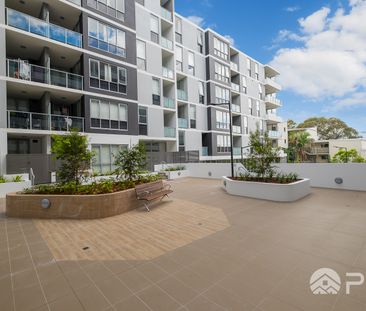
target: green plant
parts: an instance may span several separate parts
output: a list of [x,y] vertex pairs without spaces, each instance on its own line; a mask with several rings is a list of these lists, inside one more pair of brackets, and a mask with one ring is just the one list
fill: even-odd
[[141,171],[145,170],[146,164],[146,153],[145,148],[143,144],[137,144],[131,148],[127,149],[120,150],[118,154],[115,157],[115,163],[114,163],[117,168],[116,173],[120,179],[124,178],[130,181],[137,179]]
[[344,150],[346,149],[341,149],[333,156],[332,161],[334,163],[365,163],[366,161],[366,159],[361,156],[357,151],[356,149]]
[[185,170],[186,168],[186,167],[182,165],[181,166],[177,165],[179,166],[169,167],[163,170],[164,171],[168,172],[171,171],[178,171]]
[[22,182],[23,181],[22,176],[16,175],[18,176],[13,177],[12,182]]
[[93,154],[88,148],[88,141],[86,136],[82,135],[75,130],[72,130],[68,135],[52,135],[53,142],[51,150],[57,160],[61,160],[61,165],[57,172],[57,176],[61,183],[68,183],[73,182],[76,184],[80,184],[82,179],[90,168]]
[[274,163],[278,161],[279,148],[273,148],[272,141],[266,132],[262,138],[260,132],[258,129],[250,134],[250,144],[251,150],[250,154],[247,158],[242,161],[242,163],[251,175],[257,178],[268,178],[268,176],[273,176],[275,169]]
[[0,176],[0,185],[2,183],[6,183],[7,182],[5,178],[2,176]]

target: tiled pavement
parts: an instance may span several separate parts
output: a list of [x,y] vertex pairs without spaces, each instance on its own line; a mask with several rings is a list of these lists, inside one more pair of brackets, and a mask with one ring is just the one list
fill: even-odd
[[[103,220],[87,221],[64,221],[7,219],[3,214],[4,200],[0,202],[0,310],[55,310],[68,311],[77,310],[170,311],[179,310],[204,311],[208,310],[305,311],[353,311],[366,310],[366,285],[351,288],[351,295],[345,295],[345,272],[363,272],[366,276],[366,193],[318,189],[314,189],[311,196],[292,204],[282,204],[238,197],[229,196],[220,189],[220,182],[216,180],[183,179],[172,183],[175,191],[171,201],[153,208],[151,214],[142,210]],[[343,283],[339,294],[330,296],[314,296],[309,289],[309,278],[314,271],[323,267],[333,268],[341,275]]]

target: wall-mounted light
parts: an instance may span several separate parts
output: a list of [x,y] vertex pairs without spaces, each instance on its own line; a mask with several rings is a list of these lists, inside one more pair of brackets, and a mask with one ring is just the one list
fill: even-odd
[[41,205],[43,209],[47,209],[50,208],[51,204],[49,200],[47,199],[42,199],[41,204]]
[[343,178],[338,177],[336,178],[335,179],[335,183],[339,185],[342,184],[343,184]]

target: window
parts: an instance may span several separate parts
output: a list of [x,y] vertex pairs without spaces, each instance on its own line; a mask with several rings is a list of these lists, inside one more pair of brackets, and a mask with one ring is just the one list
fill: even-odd
[[264,129],[265,125],[263,120],[260,120],[259,123],[259,130],[261,135],[265,134],[264,133]]
[[221,110],[216,110],[216,127],[217,129],[221,129],[228,130],[230,127],[229,112],[219,111]]
[[159,18],[153,15],[152,14],[150,19],[151,29],[151,41],[156,42],[154,43],[159,43]]
[[189,113],[190,117],[190,128],[191,128],[195,129],[196,127],[196,120],[197,110],[195,105],[190,105],[190,109]]
[[252,115],[253,115],[253,106],[252,99],[251,98],[247,99],[249,100],[248,104],[249,108],[249,114]]
[[147,108],[143,107],[139,107],[139,120],[138,118],[139,126],[139,135],[143,135],[146,136],[148,135],[147,122]]
[[215,79],[219,80],[223,82],[229,83],[230,79],[230,68],[217,62],[215,62]]
[[98,10],[111,16],[121,20],[124,20],[125,16],[125,1],[123,0],[88,0],[87,3],[88,6]]
[[123,57],[126,57],[126,51],[125,32],[121,30],[108,26],[100,22],[89,17],[88,20],[88,39],[89,46]]
[[248,117],[246,116],[244,116],[244,127],[243,131],[244,129],[243,134],[249,135],[247,134],[249,134],[248,121]]
[[160,87],[160,80],[155,78],[153,78],[152,81],[152,103],[155,105],[159,105],[161,104],[160,101],[161,100],[160,97],[161,92]]
[[146,43],[142,41],[138,40],[137,41],[137,65],[139,69],[146,70]]
[[247,59],[247,65],[248,75],[250,78],[252,74],[251,67],[251,61],[248,57]]
[[188,52],[188,71],[191,75],[195,75],[195,56],[193,52],[189,51]]
[[258,101],[256,101],[256,109],[257,115],[259,118],[260,114],[260,102]]
[[90,101],[91,128],[96,128],[106,129],[121,130],[128,130],[128,106],[125,104],[115,103],[111,103],[107,101],[92,99]]
[[179,131],[178,134],[179,147],[179,151],[185,151],[185,132],[183,131]]
[[231,151],[231,146],[230,137],[225,135],[217,135],[217,152],[220,153],[226,153]]
[[229,49],[228,44],[220,40],[215,37],[214,40],[214,54],[219,57],[223,59],[228,60],[229,56]]
[[197,38],[198,52],[202,54],[203,54],[203,32],[199,30],[197,32]]
[[258,63],[255,63],[255,77],[258,81],[259,79],[259,67]]
[[201,81],[198,82],[199,98],[199,102],[200,104],[204,104],[205,102],[205,98],[204,83]]
[[180,47],[176,46],[176,68],[177,70],[182,72],[183,70],[183,49]]
[[259,92],[259,97],[262,101],[264,99],[263,88],[264,87],[260,84],[258,84]]
[[242,76],[242,88],[244,93],[247,94],[247,78],[244,76]]
[[176,40],[178,43],[182,44],[182,20],[180,18],[176,17],[175,20],[175,30]]
[[109,91],[125,94],[127,93],[127,71],[125,68],[112,65],[105,63],[92,59],[89,60],[90,66],[89,67],[90,73],[90,87],[97,88]]
[[227,89],[217,86],[215,86],[215,95],[216,103],[219,104],[226,103],[230,102],[230,91]]
[[126,145],[92,145],[92,150],[94,153],[94,160],[92,166],[94,172],[101,173],[103,174],[110,173],[116,170],[116,166],[114,164],[115,160],[115,156],[118,154],[121,149],[126,149],[129,147]]

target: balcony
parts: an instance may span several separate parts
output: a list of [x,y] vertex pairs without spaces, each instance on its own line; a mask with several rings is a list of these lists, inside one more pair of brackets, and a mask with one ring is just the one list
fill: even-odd
[[174,128],[168,127],[164,127],[164,136],[168,138],[176,138],[176,129]]
[[272,78],[279,75],[280,74],[276,69],[269,65],[264,65],[265,75],[268,78]]
[[188,119],[182,118],[178,118],[178,127],[180,128],[187,129],[188,127]]
[[268,133],[269,138],[273,139],[277,139],[281,138],[281,135],[279,131],[269,130]]
[[233,71],[237,71],[238,72],[239,71],[238,64],[237,64],[233,62],[232,63],[231,61],[230,66]]
[[64,116],[47,114],[39,113],[26,112],[14,111],[7,111],[8,124],[8,128],[15,129],[41,130],[54,131],[68,131],[71,129],[76,129],[80,132],[84,132],[84,118],[78,117]]
[[173,17],[172,12],[162,7],[161,8],[161,17],[171,22],[173,21]]
[[81,0],[66,0],[76,5],[81,6]]
[[164,107],[170,109],[175,109],[175,103],[174,99],[166,97],[164,97]]
[[204,156],[208,156],[209,155],[209,151],[208,147],[202,147],[202,150],[201,155]]
[[18,29],[44,37],[66,44],[77,47],[82,47],[82,35],[78,33],[54,24],[48,23],[40,19],[35,18],[26,14],[7,8],[6,11],[7,17],[6,19],[7,25]]
[[240,92],[240,85],[237,84],[232,82],[231,85],[232,90],[237,91],[235,92]]
[[173,42],[170,40],[162,36],[161,37],[161,46],[167,49],[172,50],[173,50]]
[[234,147],[233,150],[233,155],[236,156],[241,155],[241,149],[243,148],[239,147]]
[[330,151],[329,147],[312,147],[314,148],[310,148],[306,150],[307,153],[313,155],[328,155]]
[[265,102],[268,110],[269,109],[275,109],[281,107],[282,105],[281,101],[274,96],[272,95],[267,95],[265,98]]
[[13,60],[7,59],[7,77],[28,81],[47,84],[55,86],[62,87],[79,90],[83,90],[83,77],[79,75],[57,70],[35,65],[30,64],[27,62],[19,60]]
[[268,122],[269,123],[281,123],[283,121],[282,118],[273,113],[268,113],[267,112],[266,119]]
[[271,94],[276,93],[282,90],[282,88],[275,80],[270,78],[266,78],[265,80],[265,84],[266,94]]
[[233,125],[232,128],[233,133],[236,134],[241,134],[242,133],[241,130],[241,126],[239,126]]
[[186,101],[188,100],[188,96],[186,91],[178,89],[177,90],[177,96],[179,100]]
[[162,73],[163,77],[173,80],[171,79],[174,79],[174,74],[173,70],[170,69],[166,67],[163,67]]

